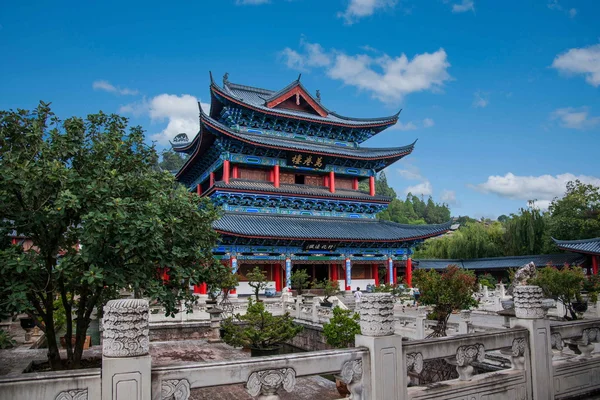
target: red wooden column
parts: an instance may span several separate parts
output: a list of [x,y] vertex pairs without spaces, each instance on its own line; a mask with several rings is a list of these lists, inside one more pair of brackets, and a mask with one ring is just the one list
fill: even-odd
[[412,287],[412,261],[410,257],[408,257],[406,261],[406,269],[405,274],[406,282],[408,287]]
[[393,268],[393,272],[394,282],[397,286],[398,283],[397,274],[397,266],[394,262]]
[[329,267],[330,267],[331,277],[330,279],[333,281],[338,281],[338,268],[337,264],[330,264]]
[[227,184],[229,184],[230,176],[230,161],[228,160],[224,160],[223,163],[223,181]]
[[375,281],[375,284],[378,288],[379,284],[379,268],[377,264],[372,264],[372,274]]
[[335,175],[334,171],[330,171],[329,174],[329,188],[331,193],[335,193]]
[[238,179],[239,177],[239,169],[238,165],[234,165],[232,168],[232,176],[234,179]]
[[274,187],[279,188],[280,186],[280,168],[278,164],[276,164],[273,169],[273,175]]
[[370,176],[369,179],[369,184],[370,194],[371,196],[375,196],[376,192],[375,191],[375,178],[374,176]]
[[214,186],[215,178],[214,172],[211,172],[209,175],[209,188],[213,186]]
[[194,294],[206,295],[207,293],[207,283],[204,282],[198,285],[194,285]]
[[353,190],[357,190],[359,189],[359,185],[358,178],[354,177],[353,179],[352,188]]
[[599,260],[600,256],[594,255],[592,257],[592,271],[594,275],[597,275],[598,273],[598,268]]
[[281,292],[282,288],[281,273],[282,266],[280,264],[276,264],[275,266],[274,264],[274,274],[275,286],[276,292]]
[[196,187],[197,195],[200,196],[201,196],[202,192],[201,185],[199,184],[197,184],[197,189]]

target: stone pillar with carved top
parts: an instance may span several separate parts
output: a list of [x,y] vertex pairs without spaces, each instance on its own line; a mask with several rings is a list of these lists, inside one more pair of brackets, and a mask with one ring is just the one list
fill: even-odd
[[151,395],[151,358],[149,354],[149,306],[148,301],[140,299],[125,299],[121,300],[111,300],[104,306],[103,329],[102,390],[102,400],[142,400],[149,399]]
[[548,383],[554,382],[553,376],[551,334],[549,321],[545,317],[545,310],[541,308],[542,292],[539,287],[530,285],[517,285],[514,290],[514,297],[516,313],[517,318],[511,319],[511,328],[516,327],[521,327],[526,328],[529,332],[529,348],[530,356],[525,358],[529,364],[524,367],[529,371],[530,376],[531,392],[532,398],[553,400],[555,397],[554,386]]
[[402,351],[402,337],[394,334],[393,298],[390,293],[364,293],[361,299],[360,316],[361,335],[356,335],[355,342],[356,347],[365,347],[369,349],[370,364],[368,369],[363,366],[364,381],[362,389],[363,399],[380,399],[399,400],[407,398],[406,379],[406,367],[403,362]]

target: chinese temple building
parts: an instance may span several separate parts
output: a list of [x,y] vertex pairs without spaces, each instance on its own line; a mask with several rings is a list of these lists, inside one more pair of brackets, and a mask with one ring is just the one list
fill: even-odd
[[[329,110],[322,104],[319,92],[313,97],[298,79],[282,89],[275,91],[231,83],[226,73],[221,87],[210,77],[211,106],[208,114],[200,108],[200,132],[190,141],[185,134],[177,135],[172,144],[174,150],[189,154],[189,158],[176,175],[177,180],[200,195],[209,197],[223,209],[223,215],[213,226],[221,235],[220,243],[214,250],[215,255],[240,275],[239,293],[251,293],[244,276],[259,265],[278,291],[291,286],[290,277],[294,270],[305,269],[312,280],[332,279],[340,281],[340,288],[347,290],[381,282],[396,283],[402,273],[410,286],[412,247],[425,239],[443,234],[450,229],[451,222],[437,225],[406,225],[378,220],[375,215],[387,207],[392,198],[378,195],[375,190],[376,173],[411,153],[415,143],[389,148],[362,147],[363,142],[398,122],[399,114],[381,118],[349,118]],[[195,289],[205,294],[205,284]],[[361,183],[369,190],[358,190]]]
[[[590,259],[591,268],[591,272],[594,276],[598,274],[598,266],[600,263],[600,238],[596,238],[576,240],[558,240],[553,238],[554,242],[559,249],[583,255]],[[590,272],[588,268],[588,275]]]

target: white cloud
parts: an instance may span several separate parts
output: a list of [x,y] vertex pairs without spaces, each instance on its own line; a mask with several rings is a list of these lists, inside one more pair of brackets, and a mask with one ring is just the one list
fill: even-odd
[[452,5],[452,12],[455,13],[461,13],[469,11],[475,11],[474,5],[474,1],[472,0],[462,0],[462,2],[461,3],[457,3]]
[[569,8],[568,15],[572,18],[574,18],[577,14],[577,10],[575,8],[571,8],[570,10]]
[[441,196],[441,201],[449,205],[457,205],[458,203],[456,197],[456,192],[451,190],[443,190]]
[[540,207],[547,206],[552,199],[563,196],[566,189],[566,184],[571,181],[578,180],[584,183],[600,186],[600,178],[591,176],[582,175],[576,176],[570,173],[567,173],[554,176],[550,175],[532,176],[517,176],[512,173],[508,173],[504,176],[489,176],[486,182],[475,185],[468,185],[472,188],[481,192],[495,194],[501,197],[520,200],[537,200]]
[[402,178],[409,180],[424,180],[424,177],[422,176],[420,171],[418,167],[414,166],[414,165],[410,164],[406,165],[405,169],[398,169],[397,171]]
[[577,14],[577,9],[573,8],[567,10],[563,8],[561,4],[556,0],[550,0],[547,5],[549,9],[559,11],[564,11],[570,18],[574,18]]
[[488,94],[480,91],[478,91],[474,93],[474,100],[472,105],[476,108],[485,108],[489,103],[489,98]]
[[431,196],[433,192],[433,189],[431,183],[427,180],[424,181],[418,184],[411,186],[407,187],[405,191],[407,194],[410,193],[414,195]]
[[[167,145],[169,140],[180,133],[186,133],[191,140],[198,132],[199,128],[199,117],[198,100],[193,96],[186,94],[180,96],[169,94],[161,94],[149,100],[145,99],[141,102],[129,104],[122,106],[119,111],[125,113],[130,113],[136,115],[147,114],[153,123],[167,122],[167,126],[161,132],[150,133],[150,139],[157,142],[162,145]],[[210,104],[202,103],[203,111],[208,114],[210,110]]]
[[236,5],[258,5],[265,4],[270,2],[270,0],[236,0]]
[[343,83],[371,93],[373,97],[387,103],[397,103],[410,93],[425,91],[440,91],[446,81],[451,80],[447,70],[450,66],[447,60],[447,53],[441,47],[437,52],[417,54],[411,60],[404,54],[394,57],[385,54],[375,57],[365,54],[349,55],[335,50],[324,51],[321,45],[310,43],[302,39],[300,45],[303,50],[299,52],[290,48],[284,49],[280,54],[288,67],[299,70],[306,70],[310,67],[323,67],[330,78],[342,81]]
[[394,125],[393,129],[395,129],[403,131],[413,130],[417,129],[417,127],[412,121],[406,122],[408,123],[403,123],[399,121]]
[[551,115],[551,120],[559,120],[562,127],[582,130],[592,128],[600,124],[600,116],[589,116],[589,112],[587,107],[576,108],[570,107],[555,110]]
[[600,86],[600,44],[595,44],[587,47],[570,49],[564,53],[556,56],[552,64],[552,67],[566,74],[573,75],[580,74],[584,75],[587,82],[593,86],[596,87]]
[[423,121],[423,127],[426,128],[433,127],[435,124],[434,120],[430,118],[425,118]]
[[121,88],[113,85],[109,82],[104,80],[98,80],[93,82],[92,86],[94,90],[99,90],[117,94],[120,95],[137,95],[138,91],[134,89],[125,88]]
[[361,18],[373,15],[377,9],[393,8],[396,4],[398,0],[349,0],[346,10],[338,13],[338,17],[343,18],[346,24],[352,24],[356,22]]

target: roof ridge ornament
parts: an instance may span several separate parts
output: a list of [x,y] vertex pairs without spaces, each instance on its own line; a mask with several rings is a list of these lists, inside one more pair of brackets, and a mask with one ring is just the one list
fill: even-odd
[[316,91],[316,98],[319,103],[321,103],[321,96],[320,91],[318,88]]
[[296,81],[299,82],[300,82],[300,81],[302,74],[303,73],[299,73],[298,77]]
[[228,79],[229,75],[229,74],[227,71],[223,76],[223,86],[229,85],[229,83],[230,83]]

